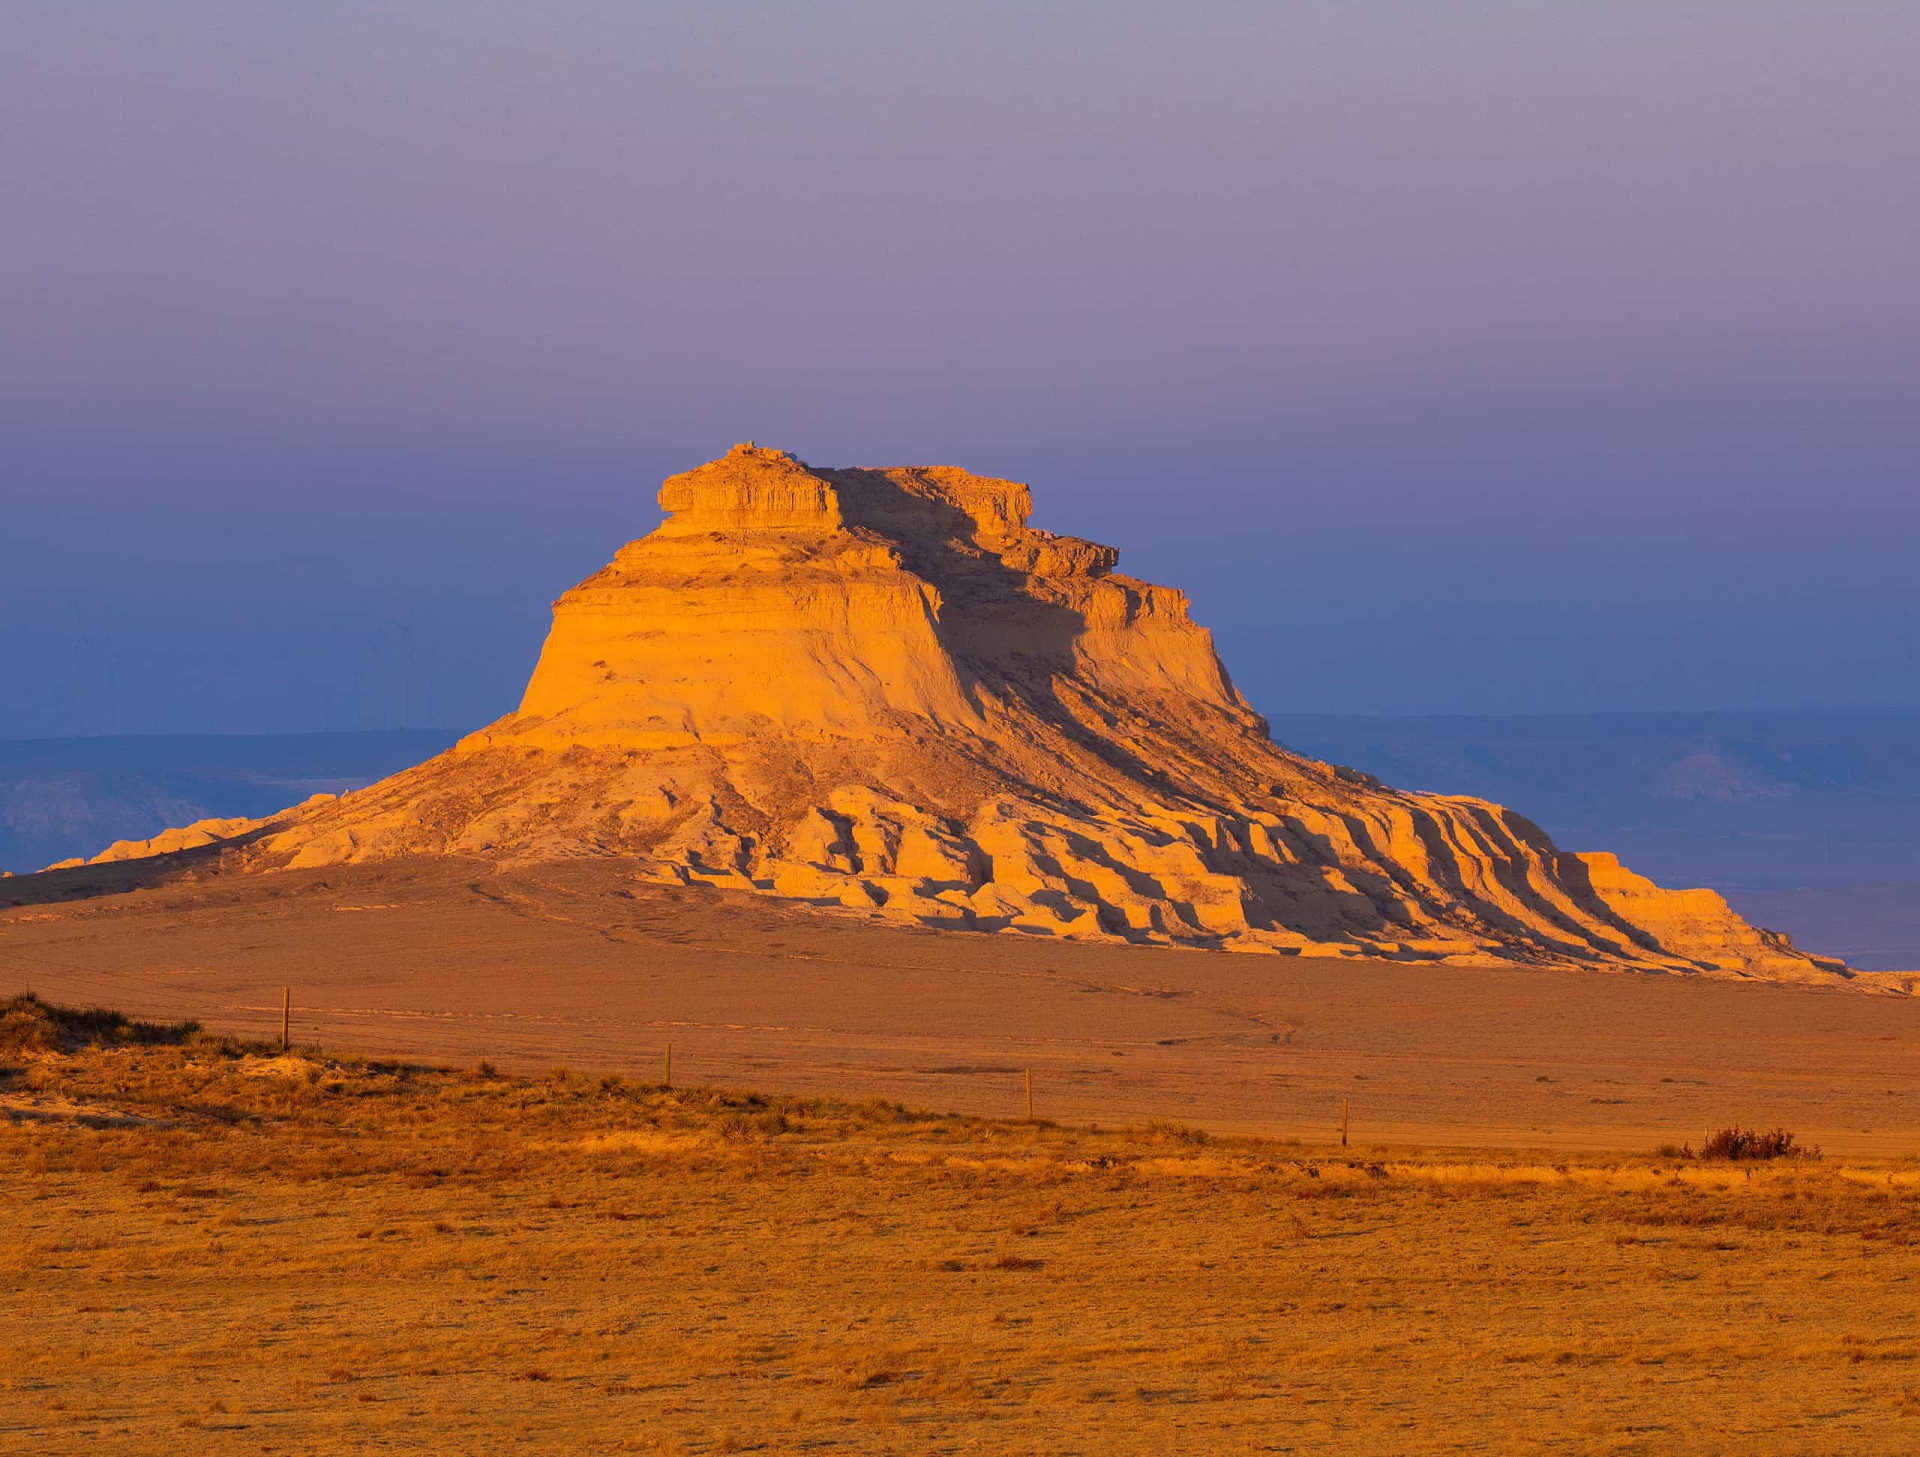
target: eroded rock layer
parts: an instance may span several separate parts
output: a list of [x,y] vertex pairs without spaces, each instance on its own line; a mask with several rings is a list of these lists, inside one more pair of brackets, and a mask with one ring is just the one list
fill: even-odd
[[[1113,549],[1028,527],[1028,488],[947,468],[817,470],[779,452],[745,445],[662,486],[666,522],[555,603],[553,626],[519,709],[429,762],[334,802],[310,802],[269,821],[172,833],[185,844],[227,839],[251,866],[307,866],[441,852],[523,861],[573,855],[630,856],[642,878],[732,886],[939,927],[1441,961],[1612,965],[1773,978],[1822,979],[1846,972],[1742,921],[1710,890],[1664,891],[1603,855],[1563,853],[1526,819],[1487,801],[1401,792],[1281,749],[1235,689],[1181,593],[1117,574]],[[114,859],[179,846],[116,845]]]

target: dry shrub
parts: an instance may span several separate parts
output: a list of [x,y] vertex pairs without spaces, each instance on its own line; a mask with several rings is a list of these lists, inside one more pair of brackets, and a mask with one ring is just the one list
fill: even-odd
[[1805,1147],[1798,1145],[1795,1135],[1778,1128],[1771,1131],[1746,1130],[1734,1125],[1708,1134],[1703,1141],[1699,1158],[1735,1161],[1771,1160],[1781,1158],[1818,1157],[1818,1147]]

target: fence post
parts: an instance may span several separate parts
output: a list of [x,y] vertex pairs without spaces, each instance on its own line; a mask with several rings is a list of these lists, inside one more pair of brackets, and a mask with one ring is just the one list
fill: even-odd
[[1340,1141],[1343,1148],[1348,1145],[1348,1130],[1350,1106],[1348,1097],[1342,1097],[1340,1132]]
[[672,1064],[671,1045],[670,1041],[666,1043],[664,1057],[663,1086],[667,1088],[672,1088]]
[[283,987],[282,1047],[285,1052],[290,1049],[290,987]]
[[1034,1118],[1033,1101],[1033,1085],[1031,1068],[1026,1068],[1025,1073],[1025,1088],[1026,1118],[1030,1121]]

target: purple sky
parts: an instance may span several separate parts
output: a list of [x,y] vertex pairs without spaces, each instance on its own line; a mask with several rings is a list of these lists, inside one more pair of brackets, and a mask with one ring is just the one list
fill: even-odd
[[1493,712],[1920,704],[1920,590],[1920,6],[1891,4],[1017,4],[229,3],[12,0],[0,60],[0,600],[8,647],[0,735],[383,726],[400,717],[401,629],[412,620],[411,720],[469,727],[511,707],[539,644],[548,600],[654,524],[657,480],[750,437],[825,463],[950,462],[1033,482],[1040,523],[1120,545],[1126,569],[1187,588],[1255,704],[1279,712]]

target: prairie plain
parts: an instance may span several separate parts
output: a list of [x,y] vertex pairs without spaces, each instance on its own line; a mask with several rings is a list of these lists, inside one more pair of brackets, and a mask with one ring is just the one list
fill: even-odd
[[[1910,1321],[1920,1266],[1920,1003],[1901,995],[1615,973],[1441,968],[913,932],[723,893],[641,886],[604,861],[504,870],[475,861],[423,860],[257,877],[105,866],[0,885],[0,969],[52,1001],[204,1022],[209,1031],[66,1019],[22,1002],[6,1024],[0,1190],[0,1450],[362,1451],[1906,1451],[1920,1441],[1920,1348]],[[1822,1156],[1736,1164],[1658,1153],[1730,1123],[1788,1127]],[[280,1051],[281,987],[292,987],[292,1050]],[[1030,1068],[1039,1118],[1022,1117]]]
[[0,1447],[14,1451],[916,1451],[1909,1451],[1920,1434],[1920,1345],[1911,1328],[1920,1164],[1830,1158],[1747,1165],[1657,1156],[1564,1158],[1230,1139],[1168,1122],[1117,1130],[915,1113],[893,1103],[673,1088],[558,1070],[523,1078],[290,1053],[197,1031],[74,1019],[21,1001],[7,1009],[0,1311]]
[[[190,857],[73,869],[0,883],[0,990],[34,989],[51,999],[277,1037],[289,987],[294,1040],[370,1056],[537,1072],[560,1062],[597,1076],[656,1077],[669,1041],[683,1081],[860,1099],[875,1096],[981,1116],[1023,1114],[1023,1072],[1032,1069],[1040,1115],[1075,1122],[1188,1121],[1217,1132],[1318,1139],[1332,1133],[1345,1098],[1357,1137],[1396,1144],[1618,1150],[1682,1141],[1728,1123],[1781,1122],[1834,1153],[1900,1157],[1920,1148],[1920,1000],[1906,995],[1595,970],[1442,967],[1412,962],[1329,960],[906,929],[745,893],[643,884],[617,859],[577,859],[506,870],[484,861],[432,857],[257,876],[200,873]],[[1860,984],[1891,990],[1912,979],[1885,973]]]

